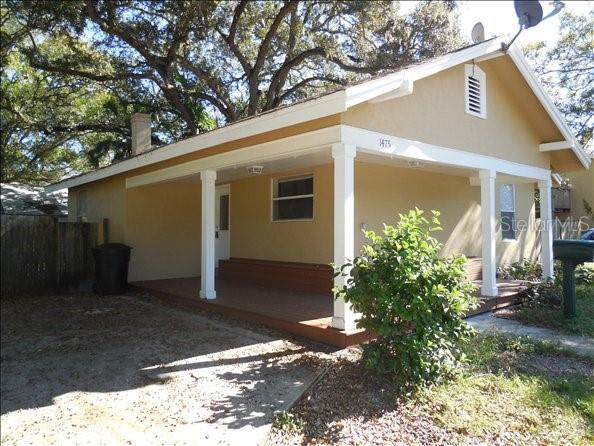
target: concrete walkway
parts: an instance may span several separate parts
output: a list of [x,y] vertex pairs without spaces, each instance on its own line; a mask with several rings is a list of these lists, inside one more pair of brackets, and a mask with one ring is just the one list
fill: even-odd
[[566,335],[550,329],[543,328],[525,325],[517,321],[496,317],[491,313],[486,313],[466,319],[466,322],[477,330],[482,332],[489,331],[495,331],[507,336],[525,336],[537,340],[548,341],[556,343],[564,347],[574,351],[580,355],[594,358],[594,340],[586,337],[574,335]]

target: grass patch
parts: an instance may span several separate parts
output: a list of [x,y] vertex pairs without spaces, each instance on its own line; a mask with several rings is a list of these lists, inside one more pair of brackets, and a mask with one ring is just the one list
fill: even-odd
[[[484,439],[487,443],[499,441],[516,444],[590,444],[594,439],[594,377],[591,372],[592,363],[569,356],[550,344],[519,339],[507,339],[492,335],[480,335],[466,346],[468,364],[459,377],[448,383],[444,383],[422,391],[415,403],[424,406],[426,411],[436,422],[463,437],[469,436]],[[573,366],[580,363],[584,370],[576,372]],[[558,366],[553,373],[548,367],[552,362]],[[546,365],[541,368],[535,366],[538,360]]]
[[567,319],[563,317],[562,309],[558,306],[545,303],[533,306],[521,307],[513,316],[514,319],[527,324],[549,328],[570,334],[577,334],[592,337],[594,338],[594,286],[590,285],[581,285],[576,287],[577,307],[577,317],[572,319]]

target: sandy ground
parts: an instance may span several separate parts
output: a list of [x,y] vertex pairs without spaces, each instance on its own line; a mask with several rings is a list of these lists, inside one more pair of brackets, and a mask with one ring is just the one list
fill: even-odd
[[267,432],[274,413],[287,407],[318,374],[326,364],[328,355],[319,346],[287,339],[275,332],[208,314],[198,314],[161,305],[149,296],[129,294],[124,296],[104,297],[77,295],[2,301],[1,324],[1,439],[2,445],[23,444],[243,444],[256,444]]

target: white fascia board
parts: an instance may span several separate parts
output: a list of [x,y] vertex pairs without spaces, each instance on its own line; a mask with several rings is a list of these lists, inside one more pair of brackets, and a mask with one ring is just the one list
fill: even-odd
[[543,152],[560,150],[573,149],[574,146],[572,142],[566,141],[555,141],[557,142],[544,143],[539,145],[539,151]]
[[312,152],[328,147],[332,144],[340,141],[341,130],[339,125],[333,126],[256,145],[195,160],[127,178],[126,183],[126,188],[132,188],[185,177],[207,170],[216,170],[235,167],[255,162],[262,162],[296,156]]
[[566,140],[572,144],[571,148],[585,168],[589,168],[591,161],[584,151],[567,125],[563,117],[541,85],[538,81],[534,73],[528,64],[521,50],[514,43],[507,52],[528,84],[563,136]]
[[416,160],[447,165],[454,167],[482,170],[493,170],[509,175],[538,180],[550,179],[551,171],[543,168],[522,164],[493,157],[416,141],[346,125],[341,125],[341,139],[344,143],[356,145],[358,150],[370,153],[379,154],[389,157],[395,157],[410,160]]
[[375,98],[369,101],[370,103],[374,104],[379,103],[413,94],[414,90],[414,81],[410,80],[405,77],[400,86],[400,87],[384,95]]
[[397,93],[400,88],[404,91],[409,90],[412,94],[412,84],[416,81],[430,76],[447,69],[473,59],[482,60],[503,55],[501,48],[502,42],[498,38],[466,49],[440,57],[428,62],[377,78],[345,89],[346,95],[346,109],[363,102],[376,100],[393,92],[399,97],[405,95]]
[[479,61],[501,56],[503,55],[501,48],[503,42],[497,38],[454,53],[445,55],[429,62],[407,69],[408,77],[413,80],[419,80],[433,75],[450,68],[464,63],[470,60],[474,60]]
[[53,192],[65,188],[73,187],[102,179],[131,170],[202,150],[213,146],[270,131],[340,113],[345,111],[345,91],[341,90],[313,100],[292,106],[239,122],[162,147],[142,154],[135,157],[86,174],[59,182],[45,187],[46,192]]
[[345,88],[346,98],[346,109],[350,108],[361,103],[369,101],[383,95],[394,91],[400,88],[404,81],[404,71],[399,71],[401,72],[394,73],[353,86]]

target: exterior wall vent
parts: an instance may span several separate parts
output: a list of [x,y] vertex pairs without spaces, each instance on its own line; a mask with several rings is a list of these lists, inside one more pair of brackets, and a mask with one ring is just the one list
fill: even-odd
[[465,110],[468,114],[485,119],[487,118],[486,95],[486,75],[479,67],[474,64],[467,64],[465,67]]

